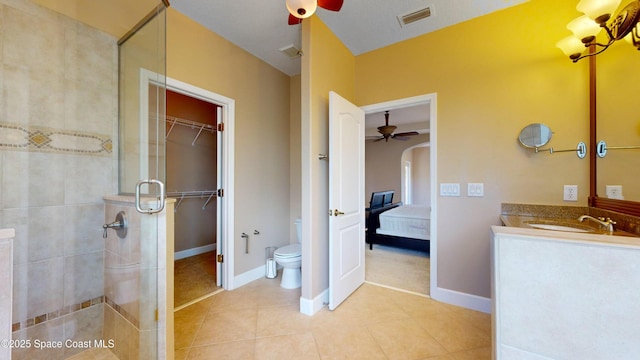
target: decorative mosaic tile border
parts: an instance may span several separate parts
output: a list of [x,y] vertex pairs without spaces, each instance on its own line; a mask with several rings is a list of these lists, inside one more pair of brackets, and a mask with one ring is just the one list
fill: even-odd
[[12,332],[23,330],[28,328],[53,319],[64,316],[89,307],[101,304],[105,302],[105,296],[101,296],[96,298],[82,302],[82,303],[70,305],[58,310],[49,313],[36,316],[32,318],[27,319],[23,321],[12,324]]
[[114,301],[107,297],[105,297],[105,302],[123,317],[132,324],[138,329],[140,328],[139,324],[139,320],[129,313],[119,305],[114,302]]
[[14,124],[0,122],[0,150],[18,150],[44,152],[53,152],[60,153],[101,156],[109,156],[113,150],[113,143],[110,136],[83,132],[47,128],[36,126],[25,126]]
[[100,304],[105,303],[111,307],[133,325],[137,328],[139,328],[139,321],[120,306],[106,296],[101,296],[99,297],[76,304],[70,305],[58,310],[45,314],[43,314],[18,322],[12,324],[12,332],[23,330],[42,323],[48,321]]

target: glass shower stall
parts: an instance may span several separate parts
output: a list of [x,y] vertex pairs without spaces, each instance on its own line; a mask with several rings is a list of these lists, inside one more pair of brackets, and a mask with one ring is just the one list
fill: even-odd
[[[27,0],[0,0],[0,45],[0,84],[3,95],[0,100],[0,228],[15,229],[12,258],[11,315],[12,359],[63,359],[83,353],[108,352],[120,359],[146,359],[165,358],[172,349],[172,303],[167,294],[171,287],[166,258],[172,257],[171,216],[163,200],[165,119],[165,51],[166,3],[161,2],[120,41],[103,32]],[[126,228],[117,228],[118,218]]]

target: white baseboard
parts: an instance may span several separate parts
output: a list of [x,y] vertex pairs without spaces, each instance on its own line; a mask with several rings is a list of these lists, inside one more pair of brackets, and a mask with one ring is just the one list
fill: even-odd
[[313,299],[308,299],[301,297],[300,300],[300,312],[305,315],[312,316],[323,308],[329,301],[329,289],[327,288],[321,293]]
[[175,252],[174,256],[174,260],[178,260],[197,255],[216,250],[216,243],[208,245],[189,249],[177,252]]
[[231,290],[235,289],[259,279],[266,276],[266,265],[262,265],[253,269],[241,274],[234,277],[233,285],[233,289],[228,289]]
[[447,289],[436,287],[434,292],[433,288],[430,295],[432,299],[446,303],[490,314],[492,310],[492,299]]

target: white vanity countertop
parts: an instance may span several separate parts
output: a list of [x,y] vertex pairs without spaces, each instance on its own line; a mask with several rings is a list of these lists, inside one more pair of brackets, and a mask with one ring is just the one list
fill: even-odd
[[14,229],[10,229],[6,228],[8,229],[0,229],[0,240],[11,239],[15,237],[15,231]]
[[540,229],[521,227],[499,226],[493,225],[490,230],[496,235],[505,234],[514,237],[533,238],[538,238],[542,240],[559,241],[563,241],[579,243],[590,245],[610,246],[631,248],[640,250],[640,238],[635,237],[586,233],[582,233],[563,231],[546,230]]

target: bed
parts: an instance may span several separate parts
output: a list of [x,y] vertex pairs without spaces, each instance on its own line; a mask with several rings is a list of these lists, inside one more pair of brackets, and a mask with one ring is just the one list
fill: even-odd
[[372,206],[368,207],[367,228],[366,240],[371,250],[374,244],[380,244],[412,249],[429,252],[430,245],[430,209],[428,206],[408,205],[403,205],[399,203],[384,204],[376,207]]

